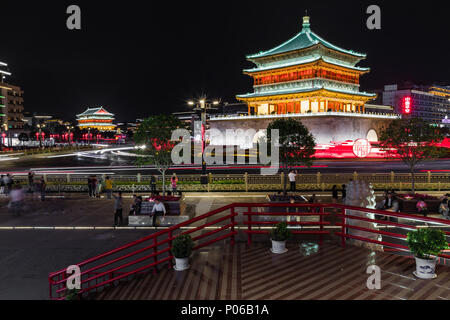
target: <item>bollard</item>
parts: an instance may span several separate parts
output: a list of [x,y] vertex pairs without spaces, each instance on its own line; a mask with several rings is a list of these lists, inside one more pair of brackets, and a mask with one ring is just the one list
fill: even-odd
[[139,172],[137,175],[137,182],[140,183],[141,181],[141,175]]

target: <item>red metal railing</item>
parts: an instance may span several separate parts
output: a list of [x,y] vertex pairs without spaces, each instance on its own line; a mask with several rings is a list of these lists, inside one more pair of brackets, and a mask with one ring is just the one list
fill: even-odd
[[[197,244],[193,250],[196,250],[216,242],[229,238],[231,238],[231,243],[234,244],[234,238],[237,233],[235,230],[236,223],[234,218],[237,214],[232,211],[228,214],[212,221],[195,226],[190,230],[181,232],[181,228],[186,227],[224,212],[231,208],[231,204],[166,229],[160,231],[138,240],[79,263],[77,265],[80,269],[81,288],[79,294],[96,290],[101,287],[108,285],[112,285],[118,281],[142,273],[152,268],[155,273],[157,266],[167,262],[171,269],[173,257],[170,252],[172,245],[172,240],[182,234],[189,234],[204,230],[205,228],[216,225],[221,222],[229,221],[230,222],[215,229],[193,237],[194,242],[215,235],[215,237]],[[64,299],[66,288],[67,274],[65,269],[49,274],[49,290],[50,299]],[[216,235],[222,231],[222,235]]]
[[[324,235],[331,235],[330,228],[339,228],[333,234],[340,237],[342,246],[346,246],[346,240],[350,239],[373,243],[396,250],[409,251],[406,245],[398,243],[406,240],[406,234],[401,232],[418,229],[415,224],[402,223],[377,219],[373,216],[365,216],[360,214],[369,214],[422,223],[433,224],[442,228],[450,228],[450,220],[428,218],[401,213],[397,213],[336,204],[284,203],[233,203],[166,229],[162,230],[143,238],[97,256],[77,264],[80,269],[81,289],[78,294],[96,291],[101,287],[112,285],[121,280],[146,272],[150,269],[157,273],[157,267],[166,263],[171,269],[173,258],[171,254],[172,240],[182,234],[203,233],[193,236],[193,240],[198,242],[194,249],[196,250],[225,239],[229,238],[232,246],[235,241],[235,236],[239,233],[235,230],[237,213],[241,211],[244,218],[242,224],[246,227],[243,231],[247,236],[247,243],[251,244],[253,235],[270,233],[266,226],[271,226],[281,221],[263,219],[278,217],[294,217],[301,221],[287,221],[293,234],[303,234],[318,235],[320,245]],[[64,299],[66,288],[67,274],[65,269],[49,274],[49,293],[50,299]],[[384,240],[378,240],[353,234],[352,229],[382,236]],[[378,224],[364,227],[354,225],[350,221],[361,221]],[[302,217],[317,217],[312,221],[302,221]],[[450,255],[440,254],[441,258],[450,259]],[[393,228],[397,232],[383,231],[387,228]],[[445,231],[446,236],[450,236],[450,232]],[[325,217],[330,217],[329,221],[325,221]],[[192,228],[183,232],[183,228]],[[209,227],[212,231],[205,231]],[[258,211],[252,211],[255,207]]]

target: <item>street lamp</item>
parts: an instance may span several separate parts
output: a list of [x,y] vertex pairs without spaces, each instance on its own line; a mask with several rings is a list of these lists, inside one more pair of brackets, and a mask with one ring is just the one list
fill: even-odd
[[205,99],[201,99],[197,101],[188,101],[188,105],[196,107],[193,110],[197,112],[200,116],[201,120],[201,128],[202,150],[202,165],[201,184],[208,184],[208,178],[206,173],[206,169],[205,152],[204,154],[206,140],[205,142],[206,121],[207,119],[207,109],[218,109],[211,107],[212,105],[217,106],[220,102],[217,100],[212,101],[208,101]]
[[43,125],[39,124],[37,124],[38,130],[38,134],[39,146],[42,147],[41,133],[42,131],[41,132],[41,127],[43,127]]

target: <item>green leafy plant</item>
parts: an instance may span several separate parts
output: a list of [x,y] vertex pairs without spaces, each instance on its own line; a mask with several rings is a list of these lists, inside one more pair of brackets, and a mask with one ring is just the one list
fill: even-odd
[[414,254],[417,258],[424,259],[430,259],[430,256],[436,256],[440,254],[444,250],[448,248],[448,244],[446,240],[446,237],[444,232],[440,230],[432,228],[422,228],[417,230],[409,232],[407,235],[407,239],[408,245],[410,249]]
[[[268,144],[273,143],[279,147],[279,159],[281,166],[281,168],[285,175],[283,186],[283,193],[287,195],[287,183],[288,167],[296,165],[303,164],[309,167],[313,164],[316,143],[313,135],[309,131],[307,127],[303,125],[301,121],[293,118],[288,118],[284,119],[278,119],[271,122],[267,128],[267,136],[261,139],[266,141]],[[279,134],[279,139],[272,138],[272,129],[277,129]]]
[[270,235],[272,240],[277,241],[285,241],[291,237],[291,232],[288,228],[287,230],[287,223],[285,222],[281,222],[277,224],[276,224],[274,228],[271,231]]
[[172,248],[171,250],[173,255],[177,258],[186,258],[190,256],[194,245],[193,241],[190,235],[181,235],[179,236],[173,240]]
[[386,152],[386,158],[391,159],[400,159],[410,168],[411,178],[412,193],[415,193],[415,169],[419,163],[437,158],[439,158],[442,153],[443,148],[437,146],[444,138],[440,127],[434,127],[424,120],[420,118],[406,118],[396,119],[391,122],[387,128],[383,128],[380,134],[380,144],[381,150]]
[[65,299],[68,300],[79,300],[80,298],[79,294],[80,290],[76,289],[69,289],[71,290],[66,290]]

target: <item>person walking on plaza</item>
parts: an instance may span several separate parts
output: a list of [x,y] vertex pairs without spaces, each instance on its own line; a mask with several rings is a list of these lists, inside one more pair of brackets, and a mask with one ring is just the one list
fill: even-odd
[[96,198],[100,198],[101,193],[102,191],[103,185],[103,181],[101,177],[99,177],[97,181],[95,192],[95,196]]
[[439,209],[439,213],[442,214],[445,219],[450,219],[449,214],[449,206],[448,202],[449,202],[448,196],[449,198],[450,194],[445,194],[440,204]]
[[151,175],[150,180],[151,193],[154,194],[156,194],[156,177],[155,175]]
[[171,180],[172,192],[175,197],[176,189],[177,191],[177,186],[178,178],[174,172],[172,178],[171,176]]
[[293,171],[295,170],[291,170],[289,174],[288,175],[290,183],[290,191],[295,192],[296,190],[296,174],[297,176],[296,172]]
[[342,184],[342,203],[345,203],[346,195],[346,185],[344,184]]
[[416,206],[418,213],[423,214],[425,218],[426,216],[427,218],[428,210],[427,205],[422,196],[418,202],[416,205]]
[[23,204],[25,197],[22,187],[19,185],[15,185],[12,189],[10,193],[10,202],[9,206],[12,211],[14,215],[19,215],[23,210]]
[[12,188],[13,182],[13,180],[10,174],[8,173],[4,178],[4,182],[6,189],[6,193],[9,194]]
[[111,177],[107,176],[105,182],[105,190],[107,195],[107,199],[111,199],[112,197],[113,181],[109,178]]
[[28,185],[29,187],[28,192],[30,193],[34,192],[33,191],[34,175],[35,174],[30,171],[28,174]]
[[98,182],[96,177],[95,174],[92,178],[92,197],[95,198],[97,193],[97,184]]
[[40,181],[40,193],[41,201],[44,201],[45,200],[46,184],[46,183],[43,177],[42,177]]
[[337,203],[338,197],[338,192],[337,185],[333,185],[332,190],[332,199],[333,203]]
[[[122,225],[123,221],[123,214],[122,216],[123,208],[123,202],[122,193],[123,192],[119,191],[117,197],[114,193],[113,195],[114,199],[114,226],[118,226]],[[120,224],[118,224],[118,220],[120,220]]]
[[153,226],[156,227],[156,220],[158,215],[163,215],[161,221],[164,221],[166,211],[165,207],[163,203],[158,200],[160,199],[155,199],[155,203],[152,210],[153,218]]
[[143,202],[142,196],[138,196],[136,199],[135,209],[135,213],[133,214],[137,215],[140,215],[141,214],[142,200]]
[[130,203],[130,208],[129,215],[135,215],[136,210],[137,196],[138,195],[133,195],[133,199],[131,205]]
[[89,175],[87,179],[88,191],[89,197],[92,197],[92,177],[90,176]]
[[5,192],[5,186],[4,179],[4,175],[1,175],[0,178],[0,193],[2,196]]

